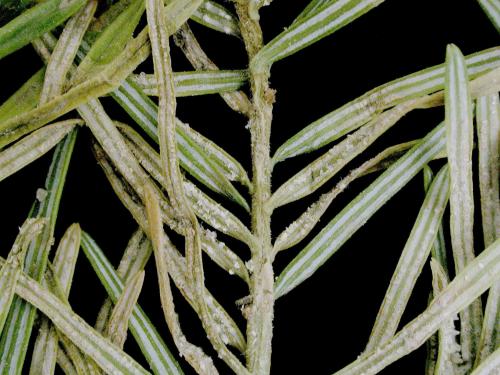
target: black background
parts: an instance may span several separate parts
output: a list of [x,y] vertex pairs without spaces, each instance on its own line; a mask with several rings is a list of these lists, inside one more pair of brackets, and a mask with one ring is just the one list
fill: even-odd
[[[271,86],[277,90],[272,136],[272,150],[309,123],[371,89],[386,82],[444,61],[447,43],[456,43],[465,55],[494,46],[498,43],[497,33],[474,0],[424,0],[418,1],[388,0],[380,6],[341,30],[304,50],[275,64],[272,71]],[[389,202],[312,277],[276,303],[272,364],[272,374],[329,374],[352,362],[364,348],[388,283],[423,198],[422,179],[420,174]],[[56,231],[57,242],[68,225],[75,222],[92,235],[115,265],[136,225],[114,195],[90,151],[90,133],[83,128],[78,137],[61,205]],[[249,134],[242,116],[232,113],[217,95],[178,99],[178,117],[225,148],[250,170]],[[29,210],[37,188],[43,187],[51,153],[0,183],[1,256],[5,256]],[[82,254],[78,262],[70,301],[74,309],[92,325],[105,292]],[[411,113],[372,146],[366,155],[372,155],[389,145],[421,137],[444,118],[444,110],[440,108]],[[193,24],[193,29],[207,53],[223,69],[238,69],[246,67],[245,51],[238,40]],[[32,48],[28,47],[0,61],[0,102],[4,100],[42,65]],[[244,321],[232,301],[247,294],[243,283],[221,271],[206,257],[206,284],[244,330]],[[261,11],[265,40],[270,40],[294,20],[308,1],[276,0]],[[158,327],[170,348],[174,348],[162,316],[154,267],[150,261],[140,303]],[[426,265],[403,317],[403,325],[425,309],[430,288],[430,273]],[[177,293],[176,302],[184,331],[192,341],[203,346],[212,354],[196,318]],[[382,374],[422,374],[424,369],[425,346],[384,370]],[[273,234],[278,234],[319,195],[314,196],[278,209],[273,216]],[[352,184],[349,189],[334,201],[314,234],[377,176],[366,176]],[[322,152],[318,151],[308,156],[300,156],[281,163],[275,169],[272,182],[275,188]],[[303,246],[299,245],[279,255],[276,261],[277,275]],[[132,122],[111,99],[103,98],[103,102],[113,118]],[[173,46],[173,66],[176,71],[192,69],[179,51]],[[128,339],[125,349],[147,367],[133,339]],[[319,192],[324,192],[366,157],[357,158],[337,177]],[[235,242],[230,242],[232,248],[244,259],[248,259],[248,249]],[[225,202],[225,206],[233,210],[248,224],[248,219],[240,208]],[[153,72],[149,62],[138,70]],[[221,373],[231,373],[218,359]],[[188,375],[191,371],[182,359],[180,364]],[[476,236],[480,247],[481,238]]]

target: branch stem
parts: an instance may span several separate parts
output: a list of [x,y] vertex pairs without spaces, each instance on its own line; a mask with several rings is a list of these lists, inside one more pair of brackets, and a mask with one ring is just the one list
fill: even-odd
[[[249,122],[251,135],[252,163],[253,186],[251,214],[252,224],[252,231],[256,239],[252,249],[250,290],[252,298],[252,304],[249,310],[247,329],[247,368],[252,374],[265,375],[270,373],[271,361],[271,348],[274,308],[274,275],[272,263],[271,222],[271,216],[272,210],[268,204],[271,194],[271,177],[272,163],[270,155],[270,138],[274,97],[274,91],[269,88],[269,71],[255,71],[250,63],[250,81],[252,93],[252,109]],[[240,27],[250,61],[262,47],[262,33],[258,21],[251,17],[248,4],[239,4],[236,6],[240,22]]]

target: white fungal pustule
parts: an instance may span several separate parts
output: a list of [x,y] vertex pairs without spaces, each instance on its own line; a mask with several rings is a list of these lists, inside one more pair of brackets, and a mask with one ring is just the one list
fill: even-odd
[[45,189],[41,188],[38,188],[36,191],[36,198],[39,202],[43,202],[47,196],[48,194],[48,193]]

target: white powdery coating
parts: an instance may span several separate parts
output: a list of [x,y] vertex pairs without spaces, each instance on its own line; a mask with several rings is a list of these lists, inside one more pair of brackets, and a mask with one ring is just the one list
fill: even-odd
[[248,274],[246,274],[243,261],[233,252],[229,249],[225,243],[217,239],[216,233],[207,229],[203,229],[202,233],[204,237],[203,242],[204,250],[215,263],[232,275],[236,274],[246,281],[248,280]]
[[69,288],[71,284],[73,272],[75,268],[80,246],[81,231],[78,224],[73,224],[67,229],[62,238],[56,251],[53,262],[54,273],[58,278],[60,286],[65,293],[69,293]]
[[40,98],[39,105],[43,104],[61,94],[66,80],[66,75],[71,69],[74,58],[76,55],[84,35],[96,9],[97,1],[89,1],[67,23],[63,30],[57,43],[52,53],[46,69],[44,84]]
[[[58,279],[61,291],[68,297],[72,281],[80,246],[81,231],[78,224],[73,224],[68,229],[63,236],[56,251],[53,262],[54,275]],[[33,350],[33,358],[40,362],[32,362],[32,366],[38,366],[49,372],[55,367],[58,348],[59,337],[51,324],[46,321],[42,325]]]
[[93,358],[107,373],[119,375],[126,373],[142,375],[149,373],[130,357],[118,349],[100,336],[86,323],[55,296],[44,290],[36,282],[29,282],[29,288],[23,288],[23,297],[32,303],[45,314],[47,315],[55,326],[86,354]]
[[78,107],[78,111],[82,116],[96,138],[120,172],[130,184],[136,188],[138,194],[142,197],[142,184],[147,180],[147,176],[142,169],[130,150],[126,145],[124,139],[116,128],[113,122],[108,116],[100,103],[97,99],[93,99],[86,104]]
[[[144,349],[146,355],[157,371],[178,374],[178,369],[176,364],[153,326],[142,310],[136,307],[133,311],[130,321],[131,330],[136,339]],[[91,263],[96,265],[95,269],[99,276],[108,293],[113,300],[117,300],[121,294],[124,288],[123,282],[119,278],[115,271],[102,252],[93,241],[91,241],[85,235],[82,239],[83,248],[91,259]]]
[[[278,237],[275,242],[274,247],[275,252],[286,249],[296,244],[306,237],[319,221],[319,219],[331,202],[334,194],[328,193],[322,195],[318,201],[314,203],[296,220],[289,225]],[[342,188],[338,189],[342,191]]]
[[[451,210],[452,220],[452,237],[455,246],[463,251],[470,247],[470,238],[464,231],[471,232],[465,228],[470,226],[465,224],[471,217],[473,208],[471,200],[472,194],[471,156],[472,148],[472,119],[467,91],[467,79],[462,75],[463,67],[458,57],[450,55],[449,72],[448,71],[449,83],[447,98],[447,148],[449,157],[452,180]],[[458,269],[463,269],[465,258],[458,263]]]
[[498,94],[494,94],[489,96],[479,98],[477,105],[477,118],[479,158],[479,174],[483,223],[483,230],[486,246],[493,242],[500,234],[500,202],[498,198],[499,190],[499,167],[500,163],[499,156],[500,134],[500,103]]
[[[196,215],[205,222],[215,228],[223,232],[242,239],[246,238],[248,243],[251,234],[237,218],[228,211],[207,196],[193,184],[185,179],[184,184],[187,198],[191,201]],[[159,156],[152,148],[132,131],[126,127],[122,127],[129,137],[128,142],[132,151],[146,171],[164,187],[167,181],[161,171]],[[206,230],[202,232],[202,245],[203,249],[219,266],[228,271],[232,271],[246,280],[247,278],[245,274],[233,269],[233,263],[243,263],[223,242],[217,240],[215,232]],[[174,225],[168,225],[176,232],[183,234],[184,229]],[[171,211],[171,207],[162,198],[159,205]]]
[[[450,167],[451,183],[450,210],[450,232],[456,271],[460,273],[474,258],[473,227],[474,215],[474,206],[472,172],[473,122],[467,75],[463,57],[456,46],[450,45],[447,49],[447,63],[446,76],[445,103],[448,159]],[[468,363],[474,358],[480,335],[482,315],[480,301],[477,301],[461,313],[462,321],[462,352],[464,361]]]
[[236,180],[241,181],[249,180],[243,167],[232,157],[221,148],[211,141],[185,124],[179,122],[179,126],[183,128],[193,141],[197,143],[199,147],[203,149],[208,155],[213,157],[223,173],[230,181]]
[[236,217],[216,202],[211,199],[203,193],[192,184],[186,181],[185,184],[187,196],[190,198],[193,208],[200,217],[207,223],[216,229],[239,239],[243,239],[250,233]]
[[[245,343],[244,339],[235,323],[231,319],[223,309],[206,290],[205,295],[209,312],[219,323],[218,323],[231,340],[231,345],[243,351],[245,347]],[[187,270],[185,260],[176,250],[169,253],[171,258],[169,273],[178,289],[180,290],[186,299],[196,311],[197,307],[194,305],[192,292],[190,286],[185,277]],[[140,324],[150,330],[145,337],[152,336],[159,343],[161,342],[157,332],[142,311],[138,309],[138,314],[137,318],[140,319]],[[110,273],[108,274],[115,278],[114,282],[119,284],[123,288],[122,282],[117,277],[109,263],[105,264]],[[160,358],[165,358],[171,365],[172,373],[177,373],[177,369],[173,363],[169,354],[165,352]],[[121,292],[121,290],[113,292],[113,298],[118,298]],[[131,320],[132,331],[135,335],[133,322],[135,315],[133,314]],[[162,343],[154,345],[159,347],[163,351]],[[165,370],[160,370],[159,373],[169,373]],[[206,252],[213,248],[204,247]],[[99,250],[97,256],[104,256]],[[143,345],[149,345],[148,340]],[[108,262],[104,258],[102,262]],[[217,247],[220,248],[220,242]]]
[[[477,102],[477,123],[479,158],[479,176],[481,199],[481,206],[483,233],[485,246],[491,245],[500,235],[500,211],[499,190],[499,168],[500,162],[499,158],[500,118],[500,105],[498,93],[488,96],[479,98]],[[498,318],[500,302],[500,282],[497,282],[489,291],[487,303],[485,310],[480,342],[476,363],[482,363],[496,348],[499,335]]]
[[494,352],[483,361],[470,375],[500,375],[500,348],[497,348],[495,352]]
[[[282,145],[277,152],[274,159],[281,160],[310,151],[334,140],[339,136],[364,124],[377,112],[404,100],[408,99],[418,94],[426,94],[444,87],[444,63],[435,67],[424,70],[399,79],[374,89],[340,108],[324,116],[306,127],[307,131],[300,132]],[[492,50],[474,55],[467,58],[468,71],[469,75],[476,75],[499,66],[500,62],[500,47]]]
[[[458,320],[458,316],[456,314],[444,322],[439,329],[439,354],[438,354],[435,373],[438,374],[456,374],[458,370],[457,364],[458,365],[463,363],[460,352],[461,348],[456,339],[459,332],[455,328],[454,321]],[[433,294],[434,296],[438,296],[449,284],[448,279],[444,270],[440,264],[435,259],[431,259],[431,263]]]
[[39,202],[43,202],[47,196],[48,194],[48,193],[45,189],[41,188],[38,188],[36,191],[36,198]]
[[329,206],[335,197],[344,191],[350,183],[362,175],[375,166],[382,162],[393,154],[408,149],[407,144],[403,144],[390,147],[383,151],[373,158],[367,161],[357,168],[351,171],[348,176],[339,181],[335,187],[327,193],[323,194],[318,201],[314,203],[296,220],[285,229],[278,237],[275,242],[273,249],[274,253],[288,248],[296,244],[302,240],[320,220],[320,218]]
[[[0,181],[16,172],[40,157],[50,150],[74,128],[76,124],[80,122],[79,120],[69,120],[47,126],[42,128],[34,132],[0,153]],[[42,199],[42,194],[38,196]]]
[[386,112],[354,133],[348,136],[341,142],[332,147],[328,152],[300,171],[281,186],[275,193],[272,198],[273,205],[276,207],[291,202],[315,191],[320,187],[357,155],[363,151],[379,137],[407,113],[420,104],[424,99],[414,99],[403,103]]
[[[375,374],[390,364],[421,346],[444,322],[451,319],[478,297],[500,277],[500,240],[489,247],[459,275],[440,293],[423,313],[402,328],[400,332],[378,350],[368,353],[343,369],[335,373],[335,375],[351,375],[363,373],[367,375]],[[478,261],[488,265],[489,270],[485,271],[478,266]]]
[[[28,272],[38,278],[43,276],[45,261],[47,254],[44,249],[48,249],[52,245],[53,241],[52,232],[54,223],[50,219],[60,197],[56,189],[60,186],[61,180],[65,177],[67,170],[67,163],[70,157],[76,137],[76,132],[70,135],[61,141],[56,149],[54,158],[50,167],[50,177],[47,182],[47,190],[51,193],[40,206],[39,215],[49,217],[40,235],[36,241],[31,242],[25,260],[25,267],[29,269]],[[26,303],[15,303],[15,307],[11,308],[9,321],[15,322],[15,324],[8,324],[3,333],[5,338],[4,345],[5,350],[1,353],[0,366],[2,369],[10,362],[4,357],[9,356],[20,358],[24,349],[21,340],[25,337],[26,333],[31,327],[30,316],[33,311]]]
[[473,256],[472,227],[474,206],[473,201],[472,172],[472,115],[467,88],[468,84],[466,78],[462,73],[465,69],[460,58],[449,56],[454,59],[449,63],[447,101],[446,121],[447,125],[447,149],[450,167],[452,185],[451,186],[450,208],[451,218],[451,232],[452,242],[455,253],[460,255],[456,260],[457,270],[461,270]]
[[122,348],[126,339],[129,324],[129,320],[140,294],[143,284],[145,274],[143,270],[138,273],[126,284],[124,289],[118,300],[116,302],[111,313],[106,332],[111,341],[120,348]]
[[1,266],[0,271],[0,331],[2,330],[6,321],[15,293],[15,289],[20,275],[22,271],[23,259],[28,246],[33,239],[43,228],[44,220],[42,219],[27,219],[21,228],[19,233],[5,263]]
[[[219,204],[210,198],[189,181],[184,180],[184,186],[186,195],[191,202],[196,215],[215,229],[247,242],[251,235],[247,228],[231,213]],[[130,148],[141,164],[162,186],[166,187],[166,180],[161,170],[159,155],[146,143],[141,141],[135,134],[131,132],[126,132],[130,138]],[[122,130],[127,131],[127,127]]]
[[233,19],[231,15],[226,9],[219,5],[210,1],[205,1],[203,5],[206,10],[210,13],[228,20],[232,20]]
[[218,10],[210,1],[206,1],[200,6],[203,7],[209,11],[216,12]]
[[371,215],[368,211],[378,208],[398,190],[401,184],[413,175],[429,160],[444,147],[444,128],[440,127],[431,137],[417,147],[414,152],[401,159],[389,170],[372,184],[359,199],[355,201],[345,209],[326,227],[321,231],[281,274],[276,285],[275,292],[277,297],[285,294],[313,274],[317,269],[323,263],[349,238],[351,234],[365,223]]

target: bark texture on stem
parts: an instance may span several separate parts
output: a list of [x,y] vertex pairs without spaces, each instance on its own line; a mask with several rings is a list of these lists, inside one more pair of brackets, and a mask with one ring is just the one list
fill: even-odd
[[[274,100],[274,91],[269,88],[269,71],[255,71],[250,63],[250,79],[252,94],[252,109],[250,117],[250,122],[252,157],[252,170],[254,190],[252,196],[252,232],[257,240],[252,249],[251,269],[252,273],[250,289],[253,301],[249,311],[247,329],[247,367],[252,374],[264,375],[270,373],[271,361],[271,349],[274,309],[274,275],[272,263],[271,223],[271,215],[272,211],[268,204],[271,194],[271,176],[272,164],[270,154],[270,137],[272,118],[272,111]],[[241,30],[250,61],[262,47],[262,34],[259,22],[250,16],[250,10],[247,5],[239,4],[237,8]]]

